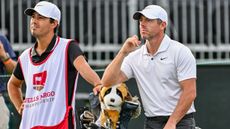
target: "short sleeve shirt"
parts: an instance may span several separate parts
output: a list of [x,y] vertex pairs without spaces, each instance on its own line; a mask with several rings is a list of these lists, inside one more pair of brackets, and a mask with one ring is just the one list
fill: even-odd
[[[178,82],[188,79],[192,78],[196,78],[196,62],[194,57],[189,48],[178,42],[171,39],[166,35],[165,35],[158,50],[154,55],[150,55],[147,51],[146,45],[141,46],[139,49],[129,54],[124,60],[122,64],[121,69],[125,75],[129,78],[135,78],[138,86],[139,91],[141,96],[144,109],[147,117],[171,115],[175,108],[180,96],[181,92],[181,88]],[[189,113],[195,111],[194,105],[192,105],[188,112]]]

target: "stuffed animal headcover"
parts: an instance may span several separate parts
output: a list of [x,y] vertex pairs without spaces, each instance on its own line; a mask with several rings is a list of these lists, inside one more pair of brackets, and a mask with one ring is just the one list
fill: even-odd
[[[134,103],[138,105],[139,107],[140,105],[137,97],[132,97],[128,90],[127,85],[126,87],[125,83],[121,83],[119,84],[107,87],[103,87],[100,92],[99,97],[101,108],[100,122],[101,126],[108,128],[115,129],[117,128],[117,123],[119,120],[120,114],[122,109],[122,105],[126,102],[138,101]],[[139,116],[140,112],[140,109],[138,109],[137,113],[133,113],[134,117],[135,117]]]

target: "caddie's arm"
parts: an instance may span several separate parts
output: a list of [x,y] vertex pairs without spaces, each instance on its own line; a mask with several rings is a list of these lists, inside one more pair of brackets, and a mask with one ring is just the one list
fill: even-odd
[[[81,55],[77,57],[74,61],[74,65],[77,71],[79,71],[80,75],[88,82],[92,85],[96,87],[96,86],[100,86],[102,84],[100,78],[96,72],[91,68],[85,59],[83,55]],[[94,94],[98,94],[96,93],[95,92],[97,91],[95,91],[94,90]]]
[[8,93],[11,100],[17,110],[19,114],[22,114],[23,106],[22,107],[23,103],[23,97],[21,88],[24,81],[22,80],[17,79],[13,74],[12,74],[8,82],[7,89],[8,87]]

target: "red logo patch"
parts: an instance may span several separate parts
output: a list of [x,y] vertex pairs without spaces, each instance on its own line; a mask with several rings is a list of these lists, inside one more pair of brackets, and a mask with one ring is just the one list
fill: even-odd
[[34,89],[39,91],[43,89],[46,81],[47,75],[47,71],[44,71],[39,73],[33,74],[33,82],[34,88],[33,86]]

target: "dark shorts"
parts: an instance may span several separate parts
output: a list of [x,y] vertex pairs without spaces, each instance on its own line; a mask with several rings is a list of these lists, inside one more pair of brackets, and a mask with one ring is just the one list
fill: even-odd
[[[144,129],[163,129],[169,118],[169,116],[158,116],[156,117],[146,117],[144,124]],[[177,123],[176,129],[195,129],[195,123],[194,114],[192,113],[185,115],[178,124]]]

